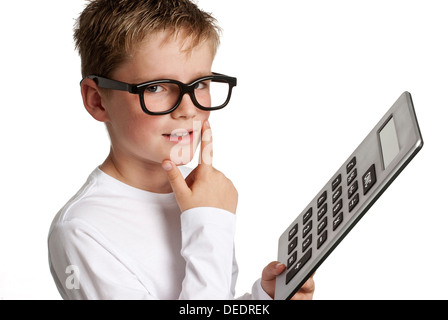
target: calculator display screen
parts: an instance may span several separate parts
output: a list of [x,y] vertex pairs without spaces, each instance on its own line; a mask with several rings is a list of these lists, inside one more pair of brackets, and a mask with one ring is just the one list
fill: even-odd
[[396,131],[395,124],[393,117],[391,117],[386,124],[379,133],[383,159],[384,168],[388,168],[387,167],[399,153],[399,146],[398,139]]

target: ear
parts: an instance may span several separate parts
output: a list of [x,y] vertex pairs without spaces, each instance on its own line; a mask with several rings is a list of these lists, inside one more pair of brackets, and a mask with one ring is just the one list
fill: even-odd
[[92,117],[98,121],[103,122],[107,122],[109,119],[108,114],[106,110],[103,105],[103,97],[100,91],[98,86],[94,80],[87,78],[82,81],[81,86],[81,92],[83,100],[84,105],[86,109]]

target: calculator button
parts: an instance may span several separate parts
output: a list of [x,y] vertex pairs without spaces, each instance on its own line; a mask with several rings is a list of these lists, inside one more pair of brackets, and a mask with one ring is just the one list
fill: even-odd
[[356,163],[356,157],[355,157],[347,164],[346,168],[347,170],[347,174],[355,167]]
[[298,242],[298,238],[296,237],[289,243],[288,248],[288,255],[292,253],[290,252],[293,252],[296,247]]
[[318,230],[318,234],[319,236],[326,227],[327,225],[327,217],[325,217],[318,225],[317,232]]
[[303,241],[302,246],[302,252],[303,252],[311,245],[312,241],[312,234],[311,234]]
[[343,205],[342,203],[342,199],[338,199],[340,200],[334,205],[333,210],[333,217],[338,214],[340,210],[341,210]]
[[327,203],[326,203],[319,209],[318,210],[318,214],[317,212],[318,220],[319,221],[320,221],[322,217],[326,214],[327,210]]
[[333,193],[332,197],[333,203],[335,203],[337,199],[341,196],[342,192],[342,186],[341,186]]
[[356,169],[348,175],[347,180],[347,185],[349,185],[354,181],[357,176],[357,169]]
[[375,168],[375,164],[372,164],[372,165],[363,176],[362,179],[363,188],[364,192],[364,195],[367,194],[367,193],[376,182],[376,175]]
[[340,173],[332,182],[332,191],[333,191],[338,187],[342,180],[342,177]]
[[323,234],[319,236],[317,242],[317,248],[318,250],[327,239],[327,230],[326,230],[322,233]]
[[309,249],[292,267],[292,268],[286,275],[286,284],[288,284],[294,277],[303,267],[311,258],[312,254],[312,249]]
[[303,238],[307,236],[308,234],[312,229],[312,221],[308,221],[310,222],[306,225],[305,226],[303,229],[302,238],[303,236]]
[[357,193],[349,202],[349,212],[351,212],[358,203],[359,201],[359,193]]
[[343,213],[341,212],[335,219],[333,222],[333,231],[335,231],[343,221]]
[[295,252],[290,256],[288,260],[287,266],[288,270],[294,263],[297,259],[297,251],[293,251]]
[[298,228],[298,224],[295,224],[291,230],[289,232],[288,237],[288,241],[292,241],[290,240],[297,234]]
[[304,214],[303,219],[303,224],[304,224],[311,218],[312,214],[312,208],[313,207],[309,208],[307,212]]
[[317,204],[317,205],[319,209],[326,200],[327,196],[327,191],[324,191],[319,198],[318,197]]
[[358,189],[358,181],[355,181],[348,189],[348,198],[350,199],[355,193]]

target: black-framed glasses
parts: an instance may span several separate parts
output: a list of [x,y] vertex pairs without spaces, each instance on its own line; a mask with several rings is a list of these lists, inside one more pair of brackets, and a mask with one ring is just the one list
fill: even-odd
[[144,112],[150,115],[164,115],[173,112],[180,104],[185,94],[189,94],[192,101],[197,108],[206,111],[218,110],[223,108],[229,103],[233,89],[237,84],[237,78],[216,73],[212,73],[212,75],[199,78],[189,84],[185,84],[179,81],[167,79],[151,81],[139,84],[130,84],[94,75],[88,76],[87,78],[94,80],[100,88],[124,91],[139,95],[141,107]]

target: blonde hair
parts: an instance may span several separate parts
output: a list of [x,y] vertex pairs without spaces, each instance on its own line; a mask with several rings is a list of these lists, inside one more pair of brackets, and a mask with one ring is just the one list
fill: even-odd
[[220,29],[215,19],[209,14],[199,9],[197,5],[188,0],[91,0],[77,20],[74,32],[75,45],[81,57],[81,72],[83,78],[89,75],[95,75],[107,77],[136,50],[143,40],[150,35],[160,31],[168,31],[168,35],[173,37],[182,36],[190,38],[188,51],[205,41],[210,41],[212,53],[215,54],[220,42]]

